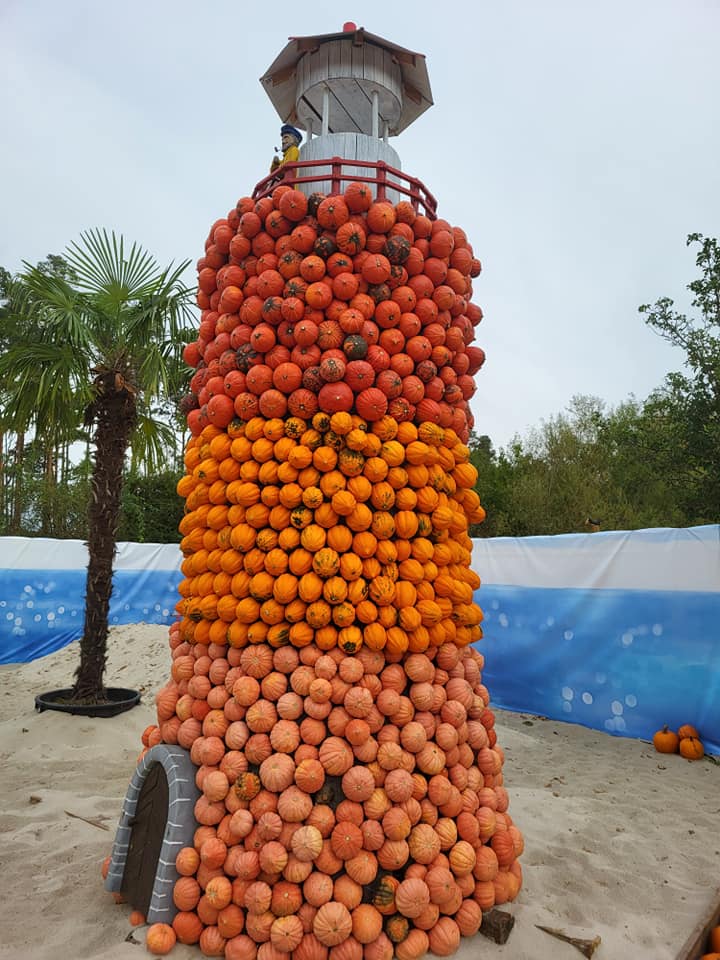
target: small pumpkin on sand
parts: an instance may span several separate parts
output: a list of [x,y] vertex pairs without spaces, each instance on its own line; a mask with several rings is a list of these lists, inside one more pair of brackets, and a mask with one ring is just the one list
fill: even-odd
[[653,744],[656,750],[661,753],[671,754],[678,752],[680,739],[674,731],[670,730],[667,724],[662,729],[657,731],[653,736]]

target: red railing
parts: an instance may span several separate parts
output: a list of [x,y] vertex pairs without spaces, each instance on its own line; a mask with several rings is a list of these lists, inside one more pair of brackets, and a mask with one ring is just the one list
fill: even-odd
[[[437,201],[421,181],[402,172],[382,161],[366,161],[333,157],[331,158],[287,163],[258,182],[253,192],[253,199],[259,199],[269,195],[277,185],[285,183],[297,186],[304,183],[321,184],[325,186],[324,193],[341,193],[345,185],[351,182],[362,182],[376,185],[376,198],[385,200],[388,190],[395,191],[407,199],[416,211],[424,213],[429,219],[436,219]],[[358,167],[366,170],[367,174],[358,174]],[[312,173],[304,174],[307,169],[312,169]],[[352,166],[352,171],[343,170]]]

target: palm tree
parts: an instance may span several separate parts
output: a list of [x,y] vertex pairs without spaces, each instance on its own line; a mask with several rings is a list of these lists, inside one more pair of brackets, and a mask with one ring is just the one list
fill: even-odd
[[189,323],[191,290],[181,280],[189,261],[161,269],[151,255],[134,243],[127,254],[123,238],[97,229],[81,234],[81,241],[70,245],[64,256],[72,271],[67,277],[49,274],[27,264],[20,279],[27,295],[19,301],[32,335],[15,339],[0,358],[0,382],[4,405],[14,425],[33,425],[37,437],[53,436],[55,443],[71,437],[82,423],[91,431],[94,449],[88,513],[88,559],[84,627],[80,645],[80,659],[72,691],[73,703],[102,703],[106,698],[105,675],[109,608],[125,459],[135,439],[149,458],[161,463],[167,448],[169,427],[150,417],[153,401],[177,391],[182,369],[180,357]]

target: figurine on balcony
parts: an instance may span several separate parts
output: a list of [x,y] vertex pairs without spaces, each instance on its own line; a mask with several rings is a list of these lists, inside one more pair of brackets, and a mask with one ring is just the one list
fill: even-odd
[[281,127],[281,141],[282,157],[278,156],[277,148],[271,164],[270,173],[274,172],[285,163],[297,161],[299,157],[299,145],[302,140],[302,133],[290,124],[283,124]]

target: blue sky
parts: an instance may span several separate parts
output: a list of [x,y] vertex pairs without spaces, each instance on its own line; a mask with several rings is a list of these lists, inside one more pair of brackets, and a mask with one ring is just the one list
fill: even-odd
[[601,5],[570,0],[389,4],[367,0],[355,8],[280,0],[266,7],[216,0],[201,4],[180,0],[128,0],[121,6],[78,0],[0,0],[0,107],[4,121],[0,160],[0,264],[13,271],[62,249],[88,227],[107,227],[138,241],[163,262],[199,258],[208,228],[264,175],[278,139],[279,119],[258,80],[290,37],[339,31],[346,20],[425,55],[435,105],[392,142],[407,173],[419,177],[439,200],[439,215],[464,228],[484,266],[473,296],[486,314],[476,339],[489,355],[472,402],[478,432],[488,433],[498,447],[564,409],[574,394],[596,395],[612,406],[632,395],[644,398],[683,357],[646,328],[637,306],[667,294],[686,307],[686,284],[695,277],[694,255],[684,244],[688,232],[720,235],[720,128],[718,116],[720,5],[712,0],[609,0]]

